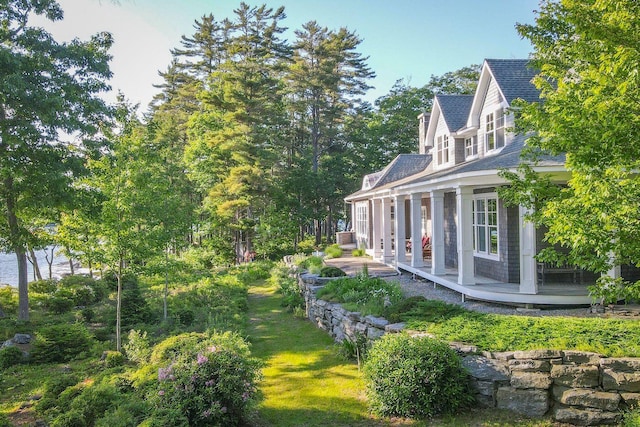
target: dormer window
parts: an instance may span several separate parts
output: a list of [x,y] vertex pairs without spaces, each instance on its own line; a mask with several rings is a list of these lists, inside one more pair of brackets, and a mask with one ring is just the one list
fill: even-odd
[[503,147],[505,144],[504,119],[504,112],[502,108],[493,113],[487,114],[485,118],[485,147],[486,151],[489,151]]
[[448,135],[444,135],[437,138],[437,159],[438,165],[445,164],[449,162],[449,139]]
[[477,136],[472,136],[474,137],[465,138],[465,158],[470,158],[468,157],[476,156],[478,153],[477,140]]

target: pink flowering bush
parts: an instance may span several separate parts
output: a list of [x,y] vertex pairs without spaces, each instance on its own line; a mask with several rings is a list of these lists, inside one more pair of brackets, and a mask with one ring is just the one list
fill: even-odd
[[217,425],[232,426],[241,424],[246,418],[257,399],[257,383],[259,379],[261,363],[256,359],[251,358],[247,343],[236,333],[215,334],[182,353],[172,362],[158,369],[158,388],[153,397],[157,408],[156,416],[162,418],[161,424],[170,425],[208,426]]

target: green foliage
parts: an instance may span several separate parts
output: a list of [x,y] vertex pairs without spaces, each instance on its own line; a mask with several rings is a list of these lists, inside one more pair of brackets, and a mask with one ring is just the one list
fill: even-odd
[[82,420],[89,426],[94,425],[95,421],[102,416],[105,412],[114,408],[122,401],[123,397],[117,390],[114,385],[106,381],[103,381],[87,387],[71,402],[70,408],[71,412],[76,412],[82,414]]
[[371,346],[371,343],[364,334],[357,334],[353,339],[348,337],[338,344],[339,354],[347,360],[356,360],[359,368],[363,360],[365,360],[368,352]]
[[[457,315],[441,317],[434,317],[426,313],[422,315],[430,321],[421,320],[420,315],[407,316],[407,328],[413,330],[426,331],[445,341],[453,341],[470,343],[477,346],[480,350],[495,351],[545,349],[574,350],[595,352],[612,357],[640,357],[640,336],[635,332],[638,327],[638,321],[628,319],[584,318],[553,316],[530,317],[524,316],[510,316],[464,311]],[[526,335],[521,331],[527,331]]]
[[195,347],[206,339],[207,335],[203,333],[195,333],[185,333],[172,336],[165,339],[153,347],[150,360],[154,365],[167,363],[177,358],[180,354],[185,353],[190,349]]
[[428,338],[414,338],[404,334],[387,334],[374,343],[368,354],[364,367],[367,394],[371,408],[375,413],[386,416],[398,416],[416,418],[425,418],[440,414],[452,414],[461,409],[470,406],[473,400],[468,378],[458,355],[446,343]]
[[62,392],[68,388],[77,385],[81,379],[77,375],[73,374],[61,374],[55,376],[49,377],[46,381],[44,387],[45,388],[44,392],[43,397],[46,397],[56,399],[60,396]]
[[237,425],[246,419],[247,412],[257,397],[257,382],[261,365],[259,361],[250,357],[247,344],[237,335],[225,334],[223,335],[214,335],[178,354],[175,360],[167,366],[160,368],[158,372],[158,389],[153,397],[157,408],[172,410],[174,414],[184,414],[190,426],[221,425]]
[[102,301],[108,294],[108,289],[106,285],[103,281],[99,281],[87,276],[81,275],[69,275],[61,279],[58,285],[59,289],[63,289],[68,290],[72,293],[74,302],[76,306],[87,306]]
[[86,427],[87,425],[84,419],[83,415],[81,411],[76,409],[77,410],[67,411],[55,417],[51,423],[51,427]]
[[325,256],[327,259],[335,258],[339,258],[343,255],[343,250],[340,248],[338,244],[334,244],[330,246],[329,246],[324,250]]
[[270,284],[274,284],[278,287],[278,291],[282,296],[281,305],[291,311],[295,311],[304,307],[305,302],[296,277],[291,270],[285,263],[281,261],[274,266],[271,271],[271,276],[269,280]]
[[0,349],[0,370],[3,370],[12,366],[18,365],[24,361],[24,356],[22,350],[14,346],[10,346]]
[[57,324],[40,328],[36,332],[36,338],[33,344],[31,355],[33,362],[41,363],[66,362],[80,356],[90,349],[93,340],[85,327],[79,324]]
[[297,245],[297,251],[300,253],[307,255],[311,255],[316,249],[317,248],[315,239],[313,236],[309,236],[303,240],[299,241]]
[[150,404],[136,396],[127,396],[127,401],[123,403],[118,404],[118,406],[109,410],[100,418],[96,420],[95,427],[135,427],[139,425],[141,421],[145,418],[150,411]]
[[13,427],[13,425],[10,421],[8,417],[8,416],[3,413],[0,413],[0,427]]
[[324,266],[320,269],[319,276],[322,277],[339,277],[346,276],[346,273],[341,269],[337,267],[331,266]]
[[624,413],[622,421],[622,427],[640,427],[640,409],[636,408]]
[[451,304],[437,300],[428,300],[421,296],[416,296],[403,299],[385,308],[383,316],[391,322],[405,322],[411,320],[419,320],[425,322],[442,322],[453,317],[465,314],[468,311],[459,305]]
[[107,351],[105,354],[105,367],[112,368],[123,365],[125,361],[124,355],[118,351]]
[[[547,229],[545,240],[551,245],[544,258],[565,258],[568,263],[596,273],[605,273],[616,265],[638,265],[640,261],[640,207],[637,202],[640,195],[640,182],[637,178],[640,154],[640,146],[628,142],[640,139],[640,130],[636,120],[640,112],[637,103],[628,101],[640,97],[640,81],[636,78],[640,60],[637,47],[640,39],[634,27],[640,16],[636,0],[588,0],[580,1],[542,2],[535,24],[517,24],[518,32],[535,46],[531,62],[540,72],[533,81],[545,102],[514,103],[517,109],[516,128],[519,133],[528,135],[525,163],[516,173],[504,173],[514,187],[512,200],[535,210],[530,217],[537,226]],[[566,186],[558,187],[552,183],[551,176],[536,172],[538,161],[548,155],[565,154],[565,166],[571,174]],[[615,295],[602,293],[608,285],[602,284],[592,293],[596,298],[615,299]]]
[[621,299],[625,299],[625,281],[621,278],[614,278],[607,276],[601,276],[596,280],[595,284],[588,286],[589,295],[590,295],[594,303],[599,303],[604,305],[617,304]]
[[351,251],[352,256],[356,257],[360,257],[365,256],[365,249],[361,248],[357,249],[355,249]]
[[0,286],[0,308],[7,314],[12,314],[17,311],[18,303],[18,298],[17,289],[11,286],[5,285],[7,286]]
[[320,271],[324,264],[323,258],[319,256],[310,256],[303,260],[299,265],[302,268],[308,270],[309,273],[314,274],[319,274]]
[[35,293],[45,294],[50,295],[54,294],[57,289],[58,285],[58,281],[54,279],[47,279],[45,280],[40,280],[34,281],[29,283],[29,291]]
[[398,283],[384,280],[380,278],[372,278],[361,275],[354,278],[339,278],[330,282],[317,292],[317,297],[325,300],[342,303],[344,308],[353,311],[357,311],[363,314],[382,315],[385,307],[394,303],[399,302],[402,298],[402,294]]

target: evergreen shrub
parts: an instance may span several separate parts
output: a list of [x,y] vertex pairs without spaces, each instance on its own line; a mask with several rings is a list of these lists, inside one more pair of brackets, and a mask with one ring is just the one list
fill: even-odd
[[319,276],[322,277],[341,277],[346,276],[346,273],[341,269],[337,267],[331,266],[323,266],[320,270]]
[[441,414],[451,414],[472,404],[473,398],[467,374],[462,366],[460,357],[444,342],[425,337],[413,338],[405,334],[388,334],[375,342],[368,352],[364,367],[364,374],[370,407],[374,413],[384,416],[395,416],[415,418],[426,418]]
[[0,349],[0,371],[13,366],[17,365],[23,362],[24,358],[23,352],[18,347],[14,346],[11,346]]
[[91,347],[93,340],[85,327],[80,324],[55,324],[57,325],[46,326],[36,331],[36,338],[33,345],[31,354],[32,360],[38,363],[46,363],[67,362],[79,356],[84,352],[88,351]]

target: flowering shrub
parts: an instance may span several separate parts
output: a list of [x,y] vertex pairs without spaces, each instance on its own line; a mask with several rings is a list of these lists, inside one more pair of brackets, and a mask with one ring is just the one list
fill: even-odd
[[[260,365],[259,361],[250,357],[247,344],[237,335],[227,333],[222,335],[214,335],[183,353],[172,363],[159,368],[157,395],[153,397],[158,409],[162,409],[163,422],[176,425],[184,422],[185,418],[190,426],[220,425],[238,425],[243,421],[256,399]],[[180,418],[175,420],[167,420],[171,413]]]

